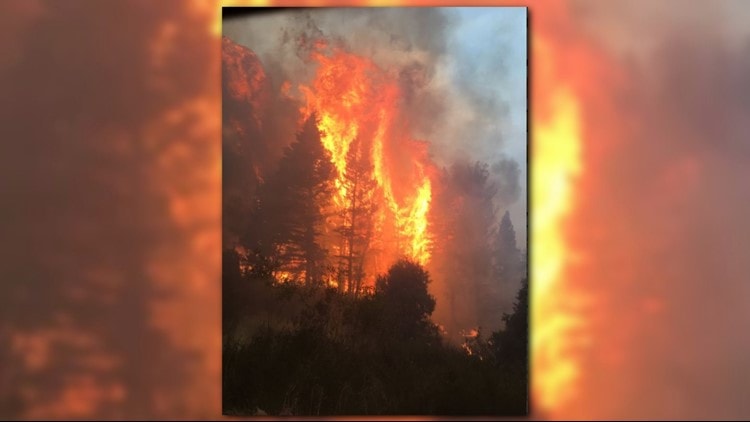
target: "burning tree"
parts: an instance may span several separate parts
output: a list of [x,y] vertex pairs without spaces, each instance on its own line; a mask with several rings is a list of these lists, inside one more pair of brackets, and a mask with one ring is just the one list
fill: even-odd
[[376,209],[375,197],[376,183],[372,176],[372,166],[368,159],[364,143],[358,138],[352,144],[347,155],[347,163],[341,186],[344,193],[342,206],[339,211],[340,225],[336,230],[341,235],[341,245],[339,257],[341,261],[339,276],[339,287],[358,295],[362,288],[362,281],[365,276],[365,262],[373,232],[373,216]]
[[[372,283],[376,274],[386,271],[389,265],[402,256],[413,258],[423,265],[429,260],[430,250],[427,217],[430,207],[432,189],[428,169],[432,164],[428,157],[426,145],[411,138],[399,118],[403,95],[397,79],[386,69],[381,68],[371,60],[320,40],[309,46],[310,58],[318,65],[311,84],[298,87],[304,98],[300,113],[305,116],[312,112],[318,113],[322,144],[330,154],[336,170],[334,185],[336,189],[333,202],[336,213],[343,218],[331,220],[342,238],[333,241],[331,247],[339,250],[338,255],[341,261],[340,288],[355,292]],[[365,204],[363,200],[376,202],[378,207]],[[356,193],[350,188],[357,185]]]

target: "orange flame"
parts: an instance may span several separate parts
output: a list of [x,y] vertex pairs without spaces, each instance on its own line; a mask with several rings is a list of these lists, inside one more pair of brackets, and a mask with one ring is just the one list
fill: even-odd
[[322,143],[330,155],[336,170],[334,206],[339,210],[344,206],[347,193],[345,179],[351,149],[357,142],[372,167],[371,176],[377,187],[369,199],[377,203],[374,239],[380,240],[378,256],[367,272],[371,274],[383,272],[396,256],[405,255],[424,265],[431,258],[427,216],[432,195],[431,182],[425,170],[428,162],[422,143],[411,139],[398,129],[398,106],[401,94],[396,79],[368,59],[334,47],[325,55],[328,45],[324,42],[316,41],[311,57],[318,65],[317,73],[310,86],[299,86],[307,103],[301,110],[304,119],[316,112]]
[[538,36],[533,39],[532,50],[536,65],[535,77],[536,94],[534,99],[538,108],[533,115],[532,124],[533,159],[531,192],[534,205],[532,216],[531,247],[532,251],[531,326],[531,362],[533,377],[532,391],[535,402],[535,411],[554,417],[564,414],[566,408],[577,395],[582,368],[580,347],[586,344],[587,321],[581,307],[588,298],[574,288],[566,277],[571,264],[576,255],[566,235],[567,218],[574,211],[576,182],[583,172],[582,148],[584,127],[582,119],[581,100],[575,86],[567,82],[560,57],[554,54],[556,46],[548,44],[552,38]]
[[553,409],[568,398],[578,372],[578,366],[573,356],[566,352],[566,333],[579,323],[574,314],[568,314],[557,299],[565,287],[561,277],[567,254],[565,241],[560,229],[562,221],[571,208],[571,177],[577,175],[580,170],[579,155],[580,143],[578,105],[574,96],[564,87],[554,93],[551,101],[553,114],[549,121],[535,121],[535,150],[534,183],[532,192],[536,209],[533,215],[532,233],[534,253],[534,286],[532,290],[532,324],[535,328],[531,334],[531,346],[535,376],[535,397],[543,409]]

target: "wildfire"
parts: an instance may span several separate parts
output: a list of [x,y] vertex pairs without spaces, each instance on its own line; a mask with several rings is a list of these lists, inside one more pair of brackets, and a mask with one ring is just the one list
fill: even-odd
[[427,229],[427,215],[431,198],[431,184],[429,178],[424,177],[422,185],[418,189],[416,196],[411,203],[411,207],[399,210],[402,215],[397,215],[398,227],[414,231],[409,233],[410,243],[408,246],[407,254],[417,259],[420,263],[425,264],[429,257],[429,243]]
[[376,203],[373,238],[378,240],[378,258],[370,267],[368,273],[382,272],[395,257],[405,255],[425,265],[430,257],[430,248],[427,217],[432,196],[432,184],[425,170],[428,163],[421,144],[396,130],[396,121],[401,93],[395,78],[370,60],[338,48],[329,48],[325,42],[317,41],[311,57],[318,65],[316,76],[309,86],[299,86],[306,103],[301,110],[304,119],[316,112],[323,145],[330,154],[336,169],[334,206],[339,210],[347,205],[347,170],[353,165],[351,152],[354,147],[371,167],[368,176],[378,187],[366,199]]
[[291,272],[287,271],[275,271],[274,274],[274,278],[279,281],[277,282],[284,283],[285,283],[295,279],[295,275]]
[[[572,188],[573,178],[581,173],[580,154],[581,140],[579,106],[575,95],[566,86],[557,86],[553,91],[544,93],[544,104],[550,107],[546,118],[533,120],[534,159],[532,192],[534,204],[532,231],[533,262],[532,315],[531,347],[534,378],[533,390],[535,399],[540,410],[547,411],[557,409],[572,396],[579,371],[579,364],[574,354],[569,352],[572,345],[572,331],[578,327],[581,321],[565,307],[561,298],[570,299],[571,293],[567,290],[563,280],[565,261],[570,255],[562,230],[564,218],[570,212],[573,201]],[[535,41],[534,48],[542,70],[551,70],[550,58],[540,41]]]
[[[532,385],[536,409],[545,412],[558,412],[574,393],[581,366],[577,355],[572,351],[573,333],[584,321],[565,304],[576,300],[564,281],[564,271],[570,255],[563,231],[565,218],[573,210],[573,180],[581,171],[580,149],[582,142],[579,102],[573,89],[559,83],[561,79],[553,55],[556,46],[545,44],[540,34],[533,39],[534,72],[535,106],[532,122],[533,162],[531,179],[534,208],[531,228],[532,266],[531,363],[533,371]],[[318,66],[316,77],[309,86],[299,86],[307,103],[301,111],[304,117],[316,112],[324,146],[329,151],[337,171],[335,205],[342,206],[346,193],[342,180],[346,170],[348,149],[359,136],[370,136],[369,152],[373,167],[372,176],[377,183],[384,206],[379,209],[375,219],[376,231],[384,236],[393,230],[394,244],[385,256],[400,254],[411,256],[423,264],[430,260],[430,250],[427,215],[432,197],[432,185],[419,160],[412,160],[414,174],[409,184],[394,183],[394,171],[389,168],[388,146],[403,140],[394,133],[393,123],[400,94],[397,85],[388,79],[388,75],[368,59],[338,49],[324,54],[327,45],[322,44],[310,54]],[[397,200],[396,188],[402,189],[407,185],[412,189]],[[558,14],[565,14],[564,4],[555,4],[549,8],[559,7]],[[337,281],[331,280],[328,285],[337,286]]]

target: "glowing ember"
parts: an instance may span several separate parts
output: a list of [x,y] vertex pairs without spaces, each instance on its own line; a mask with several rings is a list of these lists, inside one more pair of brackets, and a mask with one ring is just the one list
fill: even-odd
[[295,274],[292,273],[288,271],[275,271],[274,274],[274,278],[280,283],[284,283],[295,280]]

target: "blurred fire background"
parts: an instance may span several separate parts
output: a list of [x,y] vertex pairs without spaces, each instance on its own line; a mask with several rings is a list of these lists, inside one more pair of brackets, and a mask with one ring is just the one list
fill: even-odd
[[[220,60],[221,4],[210,1],[19,1],[0,1],[0,218],[0,418],[206,419],[220,417],[220,269],[221,259]],[[513,2],[530,8],[530,265],[532,300],[532,411],[535,418],[687,418],[741,419],[750,416],[750,306],[750,222],[750,28],[747,2],[636,1],[624,3],[587,1]]]

